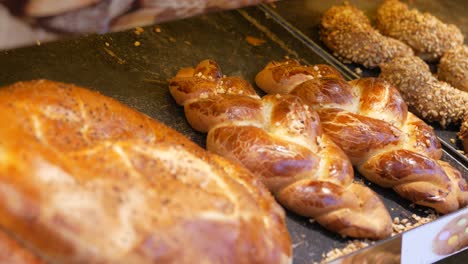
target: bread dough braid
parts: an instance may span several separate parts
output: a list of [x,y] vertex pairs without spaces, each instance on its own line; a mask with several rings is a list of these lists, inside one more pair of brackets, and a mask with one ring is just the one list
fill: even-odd
[[[388,83],[380,79],[374,78],[357,79],[348,83],[338,73],[334,76],[320,77],[323,67],[330,73],[329,66],[316,65],[317,72],[295,87],[281,89],[290,90],[290,94],[300,96],[306,104],[318,111],[324,132],[330,136],[335,143],[343,149],[361,174],[370,180],[384,187],[390,187],[405,198],[415,203],[431,207],[442,213],[447,213],[458,209],[468,204],[468,186],[458,171],[445,162],[439,160],[442,153],[439,142],[431,127],[409,112],[405,103],[396,89]],[[288,84],[287,79],[295,77],[287,74],[273,78],[273,73],[283,72],[287,73],[292,64],[297,69],[297,62],[271,62],[256,76],[256,83],[262,89],[272,92],[273,89],[265,87],[271,83],[276,83],[280,88],[282,83]]]
[[207,132],[207,149],[242,164],[260,178],[281,204],[298,214],[313,218],[325,228],[348,236],[378,239],[389,236],[391,232],[391,220],[385,207],[378,196],[363,184],[353,182],[353,167],[345,155],[327,135],[321,132],[321,127],[317,113],[303,104],[300,98],[288,95],[259,97],[249,83],[237,77],[222,77],[218,66],[214,61],[204,60],[195,68],[182,69],[170,83],[170,90],[177,103],[183,105],[188,122],[198,131]]
[[333,54],[345,62],[352,62],[364,65],[365,67],[372,68],[377,67],[380,63],[385,62],[397,56],[413,54],[411,48],[398,40],[381,35],[377,30],[372,27],[369,20],[362,11],[347,3],[339,6],[333,6],[323,14],[321,21],[320,35],[321,39],[326,46],[333,51]]
[[407,5],[397,0],[386,0],[379,8],[377,12],[377,29],[383,34],[390,37],[395,38],[405,43],[411,47],[418,56],[425,60],[430,61],[439,60],[442,55],[448,50],[457,46],[462,45],[464,37],[460,30],[454,25],[444,23],[429,13],[422,13],[415,9],[409,9]]

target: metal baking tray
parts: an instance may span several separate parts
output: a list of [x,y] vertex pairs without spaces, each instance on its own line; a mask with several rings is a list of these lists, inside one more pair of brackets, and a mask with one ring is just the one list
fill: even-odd
[[[259,6],[239,10],[206,15],[144,28],[144,32],[140,34],[130,31],[101,35],[91,35],[73,39],[9,51],[0,51],[0,87],[18,81],[42,78],[73,83],[96,90],[139,110],[175,129],[203,147],[205,146],[205,135],[194,131],[186,122],[182,107],[177,105],[168,92],[168,79],[172,78],[181,67],[193,66],[203,59],[210,58],[218,62],[226,75],[238,75],[253,83],[255,74],[259,71],[271,60],[280,60],[287,56],[294,58],[300,58],[303,62],[311,64],[328,62],[323,57],[275,20]],[[294,253],[294,263],[312,263],[322,261],[322,255],[335,248],[343,248],[350,240],[325,230],[316,223],[311,222],[306,218],[287,212],[287,224],[293,243]],[[362,180],[379,193],[393,217],[426,216],[425,208],[414,206],[391,191],[379,187]],[[468,169],[451,153],[445,151],[443,158],[462,172],[465,178],[468,178]],[[388,243],[395,243],[402,236],[397,236],[369,245],[366,249],[373,249]],[[261,46],[255,46],[246,41],[246,37],[253,37],[265,41]]]
[[[319,32],[320,19],[323,13],[332,6],[342,4],[342,0],[319,1],[307,0],[291,0],[287,1],[280,1],[270,5],[264,4],[261,7],[266,13],[286,28],[306,45],[326,59],[328,63],[332,64],[345,73],[348,78],[352,79],[371,76],[375,77],[379,75],[379,69],[369,69],[357,64],[344,64],[334,58],[331,51],[320,41]],[[466,15],[468,12],[468,7],[465,0],[449,0],[445,1],[431,0],[410,0],[408,6],[416,8],[423,12],[428,12],[436,16],[445,22],[457,25],[465,36],[465,44],[468,43],[468,19]],[[432,125],[435,129],[438,136],[448,150],[468,164],[468,158],[459,152],[463,149],[461,142],[456,135],[459,128],[454,126],[443,129],[437,124],[433,123]],[[365,12],[365,13],[373,22],[378,7],[382,1],[364,0],[351,0],[349,2]],[[359,67],[362,71],[361,75],[356,74],[355,69]],[[430,68],[435,71],[437,66],[433,63]]]

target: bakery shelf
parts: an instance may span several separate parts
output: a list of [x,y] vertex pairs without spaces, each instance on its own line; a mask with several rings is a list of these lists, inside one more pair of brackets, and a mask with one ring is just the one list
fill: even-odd
[[[332,63],[326,56],[289,30],[266,10],[267,6],[261,6],[210,14],[143,28],[145,32],[138,34],[130,31],[101,35],[93,35],[36,46],[0,52],[0,86],[6,85],[17,81],[43,78],[72,83],[99,91],[141,111],[175,129],[203,147],[206,135],[194,131],[186,122],[182,108],[175,103],[168,91],[168,80],[182,67],[192,66],[205,58],[217,60],[226,75],[238,75],[253,83],[254,76],[271,60],[281,60],[286,56],[300,59],[307,64]],[[294,263],[307,263],[320,262],[325,254],[335,248],[342,248],[350,243],[351,239],[342,237],[327,231],[309,219],[287,212],[287,225],[293,241]],[[379,187],[361,179],[379,194],[393,217],[411,218],[413,214],[419,217],[429,216],[426,208],[414,206],[391,191]],[[468,166],[450,151],[444,151],[443,159],[462,171],[464,177],[468,178]],[[380,247],[386,247],[402,239],[398,235],[385,240],[369,244],[362,252]],[[264,41],[261,45],[247,41],[245,37],[252,37]],[[430,230],[430,226],[423,225],[415,230]],[[274,10],[278,11],[286,2],[280,2]],[[344,68],[339,69],[346,74]],[[354,77],[348,73],[348,78]]]

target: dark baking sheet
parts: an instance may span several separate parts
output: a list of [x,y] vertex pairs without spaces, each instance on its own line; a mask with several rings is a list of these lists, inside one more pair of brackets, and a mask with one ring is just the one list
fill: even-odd
[[[333,64],[346,73],[348,78],[357,78],[360,76],[354,71],[358,66],[362,71],[361,76],[365,77],[372,76],[378,76],[380,69],[374,69],[370,70],[358,64],[343,64],[333,57],[333,53],[320,41],[319,34],[319,27],[321,16],[331,6],[343,3],[342,0],[319,1],[309,0],[291,0],[277,2],[273,4],[262,6],[263,10],[268,13],[275,19],[291,31],[295,35],[299,38],[303,39],[304,43],[328,60],[328,62]],[[428,12],[436,16],[446,23],[451,23],[457,25],[465,36],[465,44],[468,43],[468,5],[466,0],[449,0],[445,1],[435,0],[413,0],[406,1],[409,5],[423,12]],[[456,156],[465,161],[468,167],[468,158],[458,151],[463,149],[460,141],[456,135],[459,127],[451,127],[443,129],[436,124],[431,124],[444,145]],[[352,0],[347,1],[364,11],[371,20],[375,19],[376,10],[382,1],[368,0]],[[436,70],[435,63],[430,69]]]
[[[145,28],[144,32],[138,35],[131,31],[98,36],[92,35],[81,38],[21,49],[0,52],[0,87],[17,81],[44,78],[73,83],[99,91],[139,110],[177,130],[204,147],[205,135],[195,132],[186,122],[182,108],[176,105],[168,91],[168,80],[182,67],[193,66],[201,60],[208,58],[214,59],[220,64],[226,75],[239,75],[252,82],[256,73],[262,69],[270,60],[279,60],[285,56],[301,58],[308,63],[324,63],[325,60],[269,17],[259,8],[248,8],[243,10],[217,13]],[[318,224],[309,222],[307,219],[288,212],[287,223],[294,245],[294,263],[310,263],[322,261],[322,254],[334,248],[342,248],[349,240],[324,230]],[[424,208],[418,207],[412,208],[408,202],[400,198],[392,192],[368,183],[375,190],[380,194],[392,217],[407,217],[414,214],[425,217]],[[468,179],[468,169],[446,151],[443,158],[462,171]],[[263,45],[256,47],[245,41],[246,35],[266,40]],[[135,41],[139,41],[139,46],[134,45]]]

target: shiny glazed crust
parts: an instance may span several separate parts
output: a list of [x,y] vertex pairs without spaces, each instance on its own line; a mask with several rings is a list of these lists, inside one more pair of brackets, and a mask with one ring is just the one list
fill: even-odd
[[114,100],[99,94],[73,85],[43,80],[15,83],[0,90],[0,139],[0,227],[39,257],[51,263],[192,263],[195,259],[205,263],[289,263],[291,259],[291,244],[284,221],[284,213],[260,182],[246,170],[218,156],[208,153],[175,131]]
[[427,61],[432,61],[439,60],[442,55],[450,49],[463,44],[464,37],[460,30],[454,24],[446,24],[441,21],[429,13],[422,13],[415,9],[409,9],[407,5],[397,0],[385,0],[377,11],[377,29],[385,35],[399,40],[410,46],[414,51],[416,55]]
[[[317,113],[306,106],[300,98],[288,95],[280,96],[271,95],[260,98],[248,82],[238,77],[223,77],[219,67],[214,61],[204,60],[194,68],[181,69],[170,83],[170,90],[177,103],[183,105],[188,122],[198,131],[208,132],[206,148],[231,160],[241,163],[258,177],[264,183],[282,205],[296,213],[314,219],[325,228],[343,235],[376,239],[384,238],[391,234],[391,220],[385,207],[377,195],[364,185],[352,182],[354,176],[351,163],[342,151],[321,130],[321,126]],[[290,70],[301,76],[313,69],[303,69],[298,72]],[[334,74],[334,69],[328,74]]]
[[413,52],[409,46],[395,39],[384,36],[372,27],[369,20],[362,11],[347,3],[337,6],[333,6],[324,13],[321,20],[320,36],[325,45],[341,60],[348,63],[352,62],[364,65],[366,67],[371,68],[378,67],[380,63],[388,61],[394,57],[413,54]]
[[[370,180],[382,186],[393,188],[397,193],[415,203],[431,207],[442,213],[448,213],[468,205],[468,188],[466,182],[461,176],[460,172],[444,162],[439,160],[442,153],[440,144],[431,127],[409,112],[405,103],[396,89],[388,83],[380,79],[374,78],[367,78],[354,80],[348,83],[339,75],[330,75],[326,77],[315,78],[305,77],[302,83],[292,88],[284,88],[279,90],[291,90],[290,94],[299,96],[309,107],[318,110],[324,132],[346,153],[361,174]],[[288,84],[287,79],[296,77],[285,73],[274,81],[269,77],[280,67],[284,68],[293,67],[297,69],[297,63],[286,62],[269,63],[256,77],[256,82],[259,87],[269,92],[274,92],[268,85],[275,81],[281,88],[281,83]],[[316,65],[317,75],[322,72],[322,65]],[[313,68],[308,65],[303,68]],[[325,72],[331,71],[326,67]]]

